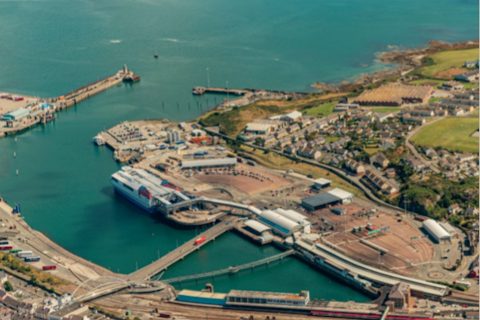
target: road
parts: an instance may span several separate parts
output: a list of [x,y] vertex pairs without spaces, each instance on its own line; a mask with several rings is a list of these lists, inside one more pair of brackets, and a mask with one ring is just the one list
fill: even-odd
[[226,140],[241,144],[251,148],[259,149],[260,150],[275,153],[282,156],[290,159],[294,161],[306,163],[323,169],[328,171],[338,176],[361,191],[367,198],[378,205],[397,211],[403,212],[404,209],[388,203],[377,197],[375,193],[373,192],[361,182],[359,178],[354,176],[349,175],[340,169],[323,163],[301,157],[294,155],[287,155],[280,151],[272,149],[262,147],[248,143],[242,142],[223,134],[215,132],[209,130],[204,127],[203,129],[209,133],[209,134],[218,136]]
[[[188,255],[224,233],[232,229],[236,222],[236,217],[227,216],[222,221],[196,237],[186,242],[174,250],[171,251],[159,259],[152,263],[130,274],[129,277],[132,280],[139,281],[148,280],[155,275],[167,269],[167,268]],[[205,241],[199,244],[195,244],[196,239],[201,237],[206,237]]]
[[436,122],[445,118],[446,117],[439,117],[428,123],[424,125],[416,127],[414,130],[410,131],[406,137],[405,142],[406,147],[407,147],[415,158],[422,162],[425,166],[425,167],[430,169],[436,173],[440,173],[440,170],[435,163],[426,159],[419,153],[415,147],[410,141],[410,140],[418,131],[426,126],[431,125]]

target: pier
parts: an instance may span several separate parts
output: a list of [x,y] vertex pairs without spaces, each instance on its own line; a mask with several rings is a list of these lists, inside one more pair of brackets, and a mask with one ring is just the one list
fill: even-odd
[[192,94],[196,96],[201,96],[205,94],[220,94],[229,96],[230,95],[237,97],[233,99],[226,99],[215,107],[215,109],[238,107],[244,106],[261,100],[295,99],[308,96],[311,93],[303,92],[291,92],[279,90],[255,89],[248,88],[242,89],[234,89],[223,87],[206,87],[199,86],[192,88]]
[[[125,66],[114,74],[71,91],[64,95],[50,98],[36,98],[36,101],[23,109],[28,110],[28,114],[20,119],[16,119],[5,122],[5,126],[0,127],[0,137],[8,135],[20,133],[41,123],[46,123],[55,119],[55,112],[68,108],[124,82],[132,83],[137,81],[141,78]],[[51,107],[44,109],[42,105],[50,105]],[[22,109],[21,106],[9,112]]]
[[94,82],[76,89],[62,96],[55,98],[50,99],[50,101],[57,104],[57,108],[61,110],[62,109],[67,108],[102,92],[121,83],[127,79],[139,77],[136,75],[125,66],[123,68],[114,74],[103,79]]
[[276,261],[281,260],[296,253],[294,250],[289,250],[279,254],[247,263],[235,266],[232,266],[225,268],[209,272],[195,274],[191,275],[183,276],[167,279],[162,279],[163,282],[170,284],[203,279],[208,278],[212,278],[228,274],[233,274],[244,270],[253,269],[265,265],[267,265]]
[[237,96],[242,96],[249,92],[251,92],[250,90],[242,89],[233,89],[218,87],[203,87],[197,86],[199,87],[194,87],[192,90],[192,94],[196,95],[211,94],[229,94]]
[[[208,243],[228,231],[234,228],[237,219],[233,217],[227,217],[219,223],[178,247],[154,262],[130,274],[129,279],[137,281],[148,280],[155,275],[165,270],[172,265]],[[196,240],[205,236],[205,241],[195,244]]]

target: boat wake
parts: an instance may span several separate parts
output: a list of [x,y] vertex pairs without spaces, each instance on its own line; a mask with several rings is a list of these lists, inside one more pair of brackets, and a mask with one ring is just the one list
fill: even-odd
[[122,42],[122,40],[118,39],[111,39],[109,42],[112,44],[118,44]]
[[160,38],[161,41],[163,41],[177,43],[182,42],[178,39],[174,38]]

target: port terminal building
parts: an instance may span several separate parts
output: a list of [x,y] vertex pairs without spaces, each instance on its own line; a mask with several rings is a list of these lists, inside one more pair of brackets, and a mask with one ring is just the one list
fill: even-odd
[[286,210],[279,208],[274,210],[264,210],[259,213],[257,217],[260,222],[270,227],[273,231],[275,233],[283,237],[287,237],[298,231],[302,231],[309,234],[311,228],[311,224],[307,218],[303,215],[293,210]]
[[339,188],[335,188],[327,192],[320,193],[315,195],[304,198],[301,203],[302,207],[309,211],[315,211],[326,207],[335,205],[340,204],[345,204],[350,203],[353,199],[353,195],[346,191]]
[[181,290],[176,297],[176,301],[180,302],[198,304],[202,304],[224,306],[302,306],[306,306],[310,301],[310,295],[309,291],[302,291],[298,294],[294,293],[282,293],[257,291],[237,290],[232,290],[227,293],[218,293],[188,290]]

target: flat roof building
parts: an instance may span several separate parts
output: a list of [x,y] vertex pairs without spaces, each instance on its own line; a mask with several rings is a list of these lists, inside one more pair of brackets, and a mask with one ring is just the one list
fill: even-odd
[[336,196],[329,193],[323,193],[316,195],[312,196],[302,199],[301,205],[307,210],[310,211],[314,211],[328,206],[337,204],[342,203],[342,199]]
[[226,294],[200,291],[188,290],[181,290],[176,297],[176,301],[191,303],[205,304],[212,305],[225,305]]
[[329,187],[331,185],[331,181],[327,179],[323,178],[319,178],[314,181],[313,188],[317,189],[318,190]]
[[30,114],[30,110],[24,108],[20,108],[18,109],[3,115],[2,118],[2,120],[9,121],[18,121],[26,117]]
[[266,225],[255,220],[250,219],[250,220],[245,221],[245,224],[246,228],[247,228],[255,233],[255,234],[260,235],[271,230],[271,228]]
[[259,135],[266,134],[273,131],[273,129],[277,127],[278,125],[277,121],[264,120],[262,121],[251,122],[247,124],[245,130],[244,128],[245,133],[257,134]]
[[344,204],[352,202],[353,198],[353,194],[342,189],[338,188],[335,188],[327,192],[329,193],[329,194],[341,199]]
[[290,293],[284,293],[270,292],[258,291],[236,290],[231,290],[226,296],[226,303],[229,305],[245,305],[249,304],[254,305],[269,305],[292,306],[304,306],[308,304],[310,300],[310,295],[309,291],[302,291],[298,294]]

